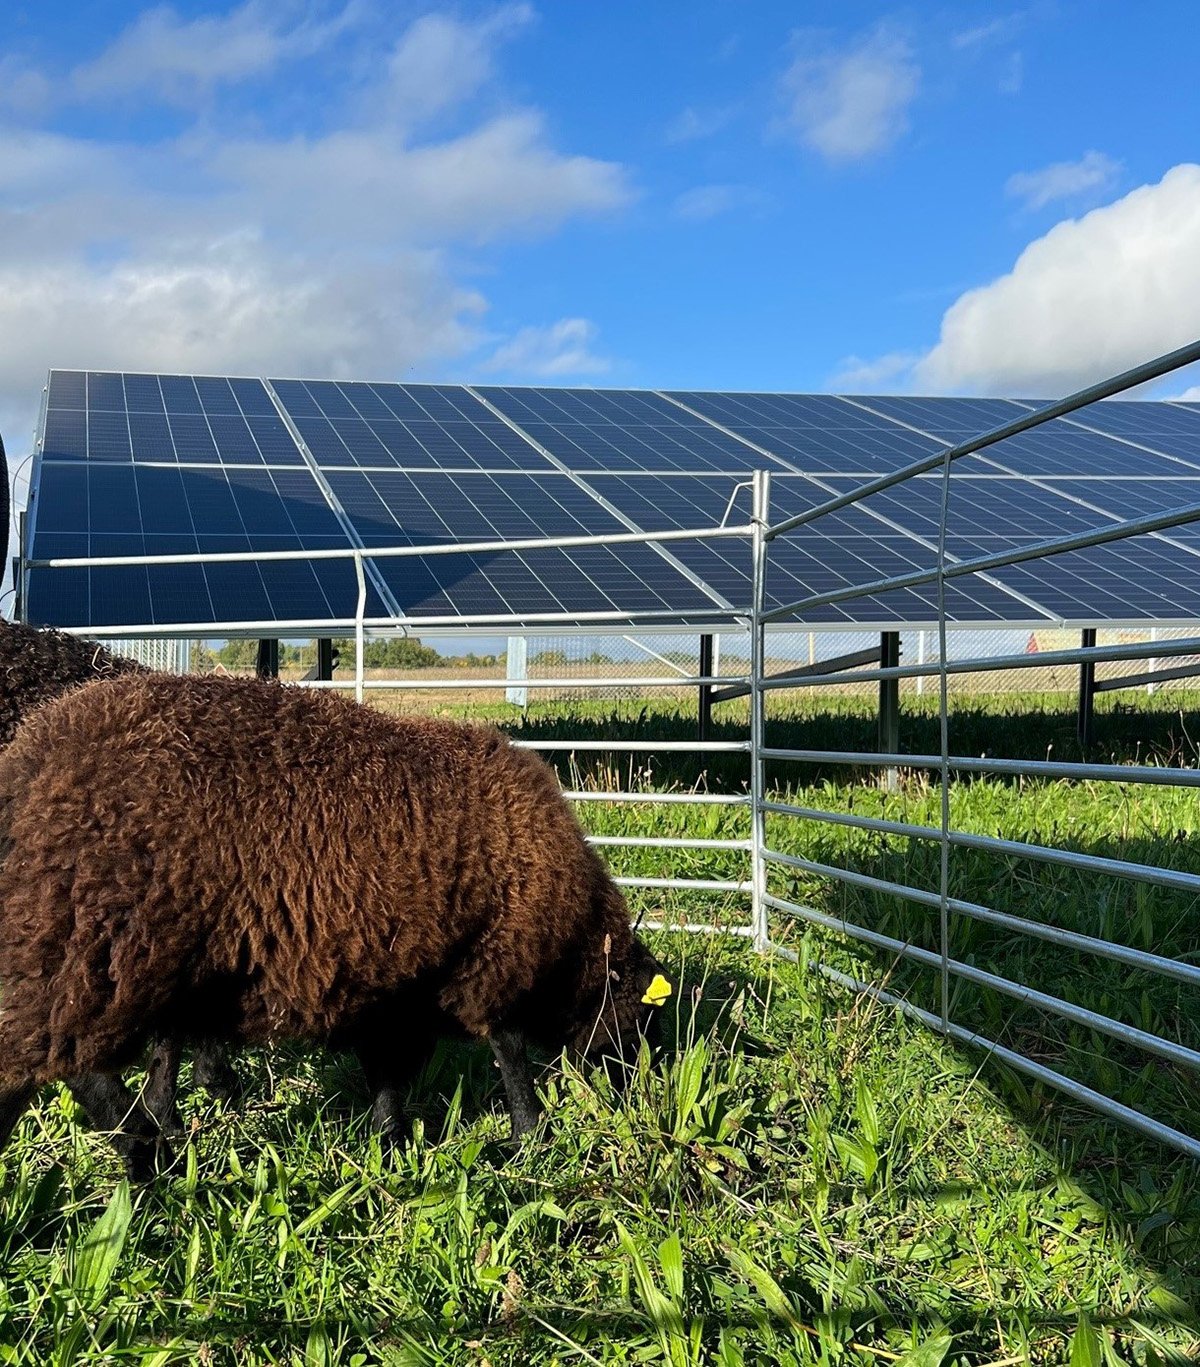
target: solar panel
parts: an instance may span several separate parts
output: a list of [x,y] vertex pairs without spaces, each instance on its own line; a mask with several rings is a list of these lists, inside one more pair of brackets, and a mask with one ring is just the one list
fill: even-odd
[[43,461],[80,460],[102,463],[261,465],[303,465],[303,458],[260,380],[54,371],[50,377],[41,447]]
[[[937,556],[902,528],[890,527],[861,507],[851,506],[818,519],[773,542],[768,561],[767,597],[774,606],[932,567]],[[596,475],[587,481],[608,501],[649,530],[685,529],[720,522],[738,483],[729,477],[627,477]],[[822,624],[895,621],[926,622],[937,619],[936,588],[925,586],[825,605],[806,611],[804,620]],[[672,553],[703,579],[735,602],[748,602],[751,579],[750,552],[745,542],[710,543],[685,541],[671,543]],[[1027,621],[1039,614],[999,587],[974,577],[948,585],[946,606],[949,620],[986,622]],[[778,521],[828,502],[834,493],[803,477],[782,475],[772,481],[771,520]],[[733,503],[740,520],[749,516],[748,490],[742,488]]]
[[[1194,452],[1196,469],[1200,473],[1200,422],[1154,416],[1165,404],[1112,401],[1093,405],[1075,418],[1056,420],[1010,438],[956,464],[956,470],[964,475],[995,469],[1029,476],[1084,475],[1172,476],[1192,472],[1179,458]],[[849,401],[935,437],[952,445],[1027,413],[1039,406],[1036,402],[996,399],[924,398],[865,396]],[[1144,419],[1124,414],[1128,409],[1154,409]]]
[[[27,531],[30,558],[442,546],[459,543],[690,529],[720,523],[734,494],[733,519],[748,518],[750,471],[773,469],[771,521],[804,511],[1030,409],[1028,400],[528,388],[53,371],[49,380]],[[1200,502],[1200,409],[1184,404],[1108,403],[1010,439],[954,466],[946,543],[951,558],[973,558]],[[674,613],[688,623],[719,607],[731,618],[750,607],[750,548],[745,540],[687,540],[657,549],[649,544],[392,557],[371,568],[367,616],[460,619],[558,614],[566,625],[582,614]],[[354,617],[358,586],[351,561],[284,562],[115,567],[30,572],[25,614],[33,621],[91,628],[346,623]],[[1199,523],[947,582],[947,616],[956,623],[1174,621],[1200,616]],[[779,605],[933,567],[936,557],[942,479],[937,473],[913,478],[773,541],[768,562],[768,601]],[[814,625],[917,624],[937,620],[933,584],[819,606],[804,615]]]
[[[44,463],[29,512],[31,558],[163,555],[330,549],[351,544],[311,472],[300,469],[154,466],[57,461]],[[26,617],[31,623],[90,628],[283,621],[319,622],[354,618],[358,584],[351,561],[332,560],[43,570],[31,572]],[[391,612],[371,589],[368,615],[383,616]]]
[[937,440],[908,431],[885,418],[860,409],[839,397],[734,393],[705,394],[691,391],[674,391],[672,397],[748,441],[780,458],[790,469],[811,474],[861,474],[864,479],[894,471],[941,449]]
[[946,397],[874,396],[848,396],[847,403],[946,440],[953,444],[1021,416],[1029,410],[1023,404],[1014,400]]
[[657,395],[640,392],[537,389],[521,390],[482,386],[478,392],[546,450],[563,468],[582,473],[597,471],[673,471],[691,473],[706,471],[748,472],[773,463],[744,444]]
[[318,466],[323,468],[410,469],[476,468],[481,469],[546,470],[553,467],[532,445],[465,391],[441,386],[272,380],[272,386]]
[[1200,414],[1193,413],[1184,406],[1159,402],[1108,402],[1095,405],[1066,421],[1072,425],[1121,438],[1134,446],[1173,458],[1180,463],[1176,473],[1200,472]]
[[[613,547],[550,549],[482,555],[411,557],[379,561],[379,570],[404,614],[482,616],[515,613],[562,613],[712,610],[717,602],[649,545],[623,544]],[[337,471],[329,473],[330,488],[365,546],[422,545],[625,533],[630,529],[568,475]]]

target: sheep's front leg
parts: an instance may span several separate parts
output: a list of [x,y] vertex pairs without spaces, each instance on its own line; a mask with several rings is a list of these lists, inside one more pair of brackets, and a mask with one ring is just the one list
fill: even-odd
[[235,1100],[241,1091],[241,1082],[231,1063],[224,1047],[215,1041],[202,1041],[196,1046],[193,1058],[193,1079],[196,1085],[203,1087],[213,1096],[227,1102]]
[[107,1134],[117,1152],[123,1157],[130,1181],[144,1183],[152,1180],[159,1166],[166,1166],[170,1160],[170,1151],[163,1144],[160,1153],[161,1133],[153,1118],[117,1075],[92,1072],[67,1079],[68,1087],[85,1112],[93,1128]]
[[398,1042],[382,1030],[373,1038],[361,1038],[355,1049],[372,1094],[372,1128],[379,1134],[385,1151],[400,1143],[407,1132],[408,1122],[404,1106],[404,1092],[407,1086],[426,1064],[432,1055],[436,1042],[435,1034],[410,1026]]
[[182,1125],[176,1106],[178,1076],[181,1058],[181,1045],[178,1039],[163,1039],[155,1045],[147,1067],[147,1078],[141,1096],[144,1107],[154,1118],[164,1134],[181,1132]]
[[491,1046],[500,1069],[510,1108],[513,1140],[518,1140],[535,1128],[540,1116],[540,1107],[534,1087],[524,1034],[517,1030],[504,1028],[495,1030],[490,1037]]
[[7,1090],[0,1089],[0,1149],[4,1146],[18,1122],[32,1100],[36,1089],[30,1084]]

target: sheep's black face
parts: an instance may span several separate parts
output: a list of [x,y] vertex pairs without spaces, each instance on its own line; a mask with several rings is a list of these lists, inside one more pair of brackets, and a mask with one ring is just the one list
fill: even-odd
[[661,1030],[661,1018],[673,990],[658,960],[636,940],[627,963],[611,969],[606,993],[596,1015],[583,1024],[572,1043],[576,1051],[592,1062],[616,1063],[617,1067],[608,1069],[615,1082],[625,1073],[623,1066],[636,1058],[643,1037],[653,1049],[657,1047]]

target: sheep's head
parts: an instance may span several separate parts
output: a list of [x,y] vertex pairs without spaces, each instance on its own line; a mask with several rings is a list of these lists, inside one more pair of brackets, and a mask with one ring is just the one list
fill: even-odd
[[[635,937],[623,963],[609,963],[605,988],[595,1014],[589,1016],[578,1030],[573,1041],[574,1050],[592,1061],[610,1060],[626,1064],[636,1057],[643,1037],[655,1048],[661,1031],[661,1017],[674,990],[658,960]],[[615,1081],[622,1070],[611,1070]]]

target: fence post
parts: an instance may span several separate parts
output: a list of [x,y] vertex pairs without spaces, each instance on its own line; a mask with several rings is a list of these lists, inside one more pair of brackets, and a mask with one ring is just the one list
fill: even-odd
[[754,948],[764,954],[770,947],[767,919],[765,847],[765,762],[761,754],[765,746],[765,717],[766,693],[763,687],[765,672],[765,624],[762,619],[765,601],[767,539],[764,534],[768,524],[770,485],[770,472],[759,470],[754,472],[752,487],[752,591],[750,685],[750,768],[752,835],[752,931]]
[[[899,680],[893,677],[879,680],[878,747],[880,753],[893,754],[898,752],[900,707]],[[880,637],[880,668],[896,668],[900,662],[900,632],[883,632]],[[884,771],[884,784],[888,790],[896,789],[898,782],[898,772],[894,767]]]
[[279,640],[272,638],[265,638],[258,641],[255,671],[257,677],[261,679],[277,678],[279,674]]
[[[528,679],[528,638],[524,636],[509,636],[507,640],[506,663],[506,678],[511,685],[516,685]],[[506,702],[524,708],[528,703],[528,688],[519,686],[508,686],[505,694]]]
[[[1159,669],[1159,661],[1156,659],[1151,659],[1147,661],[1148,667],[1147,672],[1152,675]],[[1158,629],[1154,627],[1150,627],[1150,642],[1155,643],[1158,639]],[[1146,686],[1148,696],[1153,695],[1155,691],[1156,686],[1154,682],[1149,682]]]
[[[712,685],[700,684],[699,689],[698,718],[698,740],[703,741],[711,740],[712,715]],[[713,673],[714,650],[713,645],[714,639],[711,634],[705,634],[700,636],[699,651],[699,672],[702,677],[712,677]]]
[[323,681],[332,681],[334,669],[333,660],[333,638],[317,638],[316,679]]
[[[1080,665],[1077,735],[1080,746],[1086,751],[1092,746],[1094,727],[1095,660],[1084,660]],[[1097,633],[1095,628],[1086,628],[1082,630],[1081,645],[1084,649],[1095,647]]]

